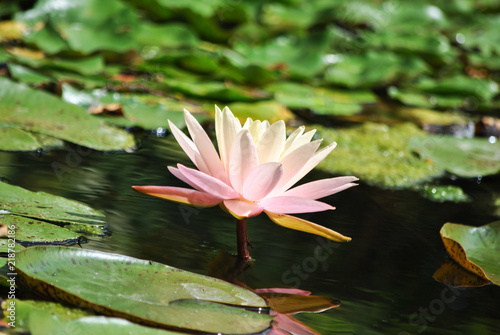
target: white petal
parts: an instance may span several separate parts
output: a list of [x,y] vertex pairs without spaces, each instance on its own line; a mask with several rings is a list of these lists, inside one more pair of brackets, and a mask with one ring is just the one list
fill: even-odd
[[302,135],[296,138],[294,142],[291,145],[289,149],[284,152],[283,151],[282,158],[283,158],[291,152],[292,152],[299,147],[310,142],[316,131],[314,128],[313,130],[309,131]]
[[196,166],[199,170],[205,173],[210,173],[201,155],[192,140],[188,137],[180,130],[169,120],[168,122],[172,133],[181,147],[191,160]]
[[285,146],[282,156],[283,158],[286,152],[287,154],[287,152],[293,143],[297,138],[301,136],[305,128],[304,126],[301,126],[298,128],[288,136],[285,142]]
[[241,129],[241,125],[239,121],[232,113],[228,107],[226,107],[221,111],[216,105],[216,117],[215,121],[216,125],[216,134],[218,145],[219,151],[221,156],[221,160],[224,167],[227,171],[229,164],[229,157],[233,142],[236,136]]
[[205,164],[208,169],[210,175],[228,184],[228,178],[219,156],[211,140],[204,130],[195,118],[185,109],[184,112],[186,124],[192,139],[202,157]]
[[243,129],[238,134],[234,140],[230,155],[229,164],[229,175],[230,181],[234,189],[241,194],[244,183],[250,173],[258,164],[258,159],[256,147],[250,134],[247,129]]
[[262,136],[257,146],[257,149],[259,157],[259,163],[262,164],[268,162],[275,162],[279,160],[285,146],[286,134],[286,129],[284,121],[280,120],[271,125]]
[[[317,141],[310,142],[298,148],[289,154],[284,158],[280,161],[283,165],[284,172],[282,177],[279,183],[276,187],[271,193],[270,196],[275,196],[283,192],[294,184],[296,181],[294,181],[295,175],[299,173],[307,162],[313,157],[315,152],[319,146],[322,140],[315,140]],[[289,181],[293,181],[291,185]]]
[[[320,162],[336,147],[336,143],[334,142],[315,153],[312,158],[308,159],[306,163],[302,167],[287,183],[283,185],[284,186],[278,190],[283,192],[292,186],[301,179],[315,167]],[[293,154],[293,153],[287,156],[287,157]]]

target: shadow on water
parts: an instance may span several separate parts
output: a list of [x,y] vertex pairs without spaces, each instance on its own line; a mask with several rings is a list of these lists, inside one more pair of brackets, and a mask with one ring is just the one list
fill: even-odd
[[[472,199],[469,203],[432,202],[411,191],[383,190],[364,184],[362,180],[359,186],[324,199],[336,207],[336,211],[302,215],[307,219],[336,230],[354,239],[350,243],[336,244],[315,236],[282,228],[274,224],[264,215],[248,220],[248,230],[254,262],[238,279],[254,288],[277,287],[295,287],[341,300],[341,307],[318,314],[301,314],[296,317],[323,334],[342,333],[371,334],[498,334],[500,288],[492,285],[475,288],[451,288],[433,279],[433,274],[448,257],[438,232],[446,221],[479,226],[496,220],[493,207],[487,202],[483,185],[471,180],[456,180]],[[92,152],[78,161],[68,155],[73,151],[57,151],[40,155],[0,152],[0,175],[13,184],[35,191],[43,191],[81,201],[105,212],[111,237],[91,237],[83,247],[148,259],[199,273],[207,273],[209,264],[222,252],[236,251],[235,220],[217,207],[201,209],[176,204],[138,194],[131,189],[131,185],[162,185],[183,186],[165,167],[179,162],[190,166],[189,160],[170,138],[146,140],[143,148],[134,153],[106,153]],[[488,184],[500,189],[499,177],[488,179]],[[329,176],[319,171],[307,178],[316,179]],[[54,162],[62,163],[67,169],[54,171]]]

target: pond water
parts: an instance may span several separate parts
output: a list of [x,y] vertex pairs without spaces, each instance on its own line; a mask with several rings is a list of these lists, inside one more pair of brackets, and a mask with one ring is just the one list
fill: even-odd
[[[322,334],[500,334],[500,287],[491,285],[481,287],[453,289],[433,279],[433,274],[448,257],[439,235],[440,228],[446,221],[478,226],[497,220],[495,209],[489,204],[484,186],[500,188],[500,179],[496,177],[481,181],[463,179],[455,180],[473,200],[464,204],[432,202],[411,191],[383,190],[368,186],[361,180],[359,186],[324,199],[338,210],[302,216],[353,238],[352,243],[334,244],[316,236],[283,228],[274,224],[264,215],[248,220],[248,234],[253,246],[251,252],[254,262],[238,279],[253,288],[295,287],[340,300],[341,306],[319,314],[303,313],[295,317]],[[190,165],[188,159],[172,138],[145,138],[140,149],[133,153],[101,153],[73,147],[65,151],[55,151],[39,155],[0,152],[0,175],[11,183],[35,191],[43,191],[81,201],[105,212],[109,226],[110,237],[91,237],[83,247],[148,259],[202,274],[216,273],[225,260],[224,255],[236,251],[235,219],[218,208],[197,209],[138,194],[131,189],[132,185],[183,185],[165,168],[178,162]],[[330,176],[320,171],[313,171],[304,181]]]

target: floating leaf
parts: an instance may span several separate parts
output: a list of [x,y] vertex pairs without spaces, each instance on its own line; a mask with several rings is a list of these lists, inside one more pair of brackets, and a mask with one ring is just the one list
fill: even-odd
[[224,304],[263,308],[267,307],[264,300],[253,292],[220,280],[192,273],[157,263],[120,255],[81,249],[58,247],[32,247],[16,255],[16,264],[17,270],[27,284],[43,293],[98,312],[114,316],[118,316],[150,325],[205,332],[239,334],[256,333],[269,328],[272,317],[266,315],[224,305]]
[[[136,41],[131,37],[131,33],[139,21],[137,15],[130,6],[123,2],[116,0],[110,0],[103,3],[98,0],[81,1],[65,0],[47,0],[38,2],[32,9],[17,15],[17,19],[28,23],[33,26],[42,23],[47,27],[51,26],[64,41],[68,44],[71,49],[88,54],[97,50],[126,51],[137,46]],[[49,51],[54,51],[58,48],[53,48]]]
[[[255,120],[268,120],[271,122],[275,122],[279,120],[288,120],[293,118],[293,114],[283,105],[275,101],[264,101],[260,102],[237,102],[228,104],[228,106],[243,123],[249,117]],[[207,106],[207,110],[213,110],[213,105]]]
[[32,334],[55,335],[65,332],[80,334],[117,334],[172,335],[180,333],[146,327],[132,323],[127,320],[102,316],[95,316],[88,312],[80,309],[72,308],[53,302],[22,300],[17,299],[15,300],[5,300],[2,305],[5,311],[13,301],[16,311],[16,329],[24,329],[28,331]]
[[2,202],[2,209],[6,211],[10,214],[52,222],[61,224],[74,231],[82,231],[102,235],[105,225],[105,218],[102,213],[91,208],[81,203],[71,200],[41,192],[34,192],[15,186],[0,182],[0,198]]
[[15,227],[15,238],[16,242],[26,245],[41,244],[72,244],[81,242],[81,234],[79,234],[53,224],[38,220],[14,215],[2,214],[4,215],[0,215],[0,224],[9,226],[14,225]]
[[478,177],[498,173],[500,170],[500,142],[494,143],[490,143],[487,139],[479,138],[457,138],[452,136],[440,135],[437,135],[424,138],[415,138],[410,141],[410,147],[419,153],[422,159],[430,161],[436,166],[463,177]]
[[376,102],[375,95],[368,91],[354,92],[346,92],[337,90],[333,90],[325,88],[313,87],[307,85],[289,82],[270,84],[266,89],[274,93],[277,101],[292,109],[298,109],[307,108],[317,114],[325,115],[349,115],[357,113],[361,111],[364,104],[372,104]]
[[480,227],[475,227],[451,223],[446,223],[441,229],[440,233],[446,249],[452,258],[465,269],[484,279],[500,285],[500,220]]
[[425,133],[412,124],[408,123],[391,127],[382,124],[366,123],[361,126],[345,129],[332,129],[317,125],[313,125],[326,143],[337,142],[338,146],[327,158],[320,163],[318,167],[332,173],[357,176],[366,183],[382,187],[399,188],[411,186],[425,180],[440,176],[444,172],[440,168],[426,163],[414,155],[407,145],[412,137],[427,137]]
[[117,150],[130,148],[135,145],[133,137],[122,130],[101,124],[99,119],[87,114],[85,110],[67,103],[47,93],[19,84],[0,77],[0,121],[11,124],[23,129],[48,135],[98,150]]

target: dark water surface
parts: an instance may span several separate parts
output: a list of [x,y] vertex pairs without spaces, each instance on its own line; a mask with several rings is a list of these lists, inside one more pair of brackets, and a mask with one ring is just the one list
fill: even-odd
[[[238,278],[252,288],[281,287],[296,287],[340,300],[341,307],[318,314],[301,314],[296,317],[322,334],[500,334],[500,287],[492,285],[473,288],[452,289],[433,279],[433,274],[448,257],[438,232],[446,221],[478,226],[497,220],[494,209],[490,203],[486,187],[500,189],[500,179],[486,178],[479,184],[474,180],[456,180],[471,198],[471,202],[459,204],[430,202],[414,192],[381,190],[364,184],[324,199],[338,210],[302,216],[351,237],[353,242],[335,245],[313,235],[286,229],[274,224],[264,215],[248,220],[248,233],[253,246],[250,253],[256,261]],[[81,201],[105,211],[111,236],[104,238],[92,238],[83,247],[148,259],[202,274],[217,272],[217,259],[236,250],[235,220],[219,208],[197,209],[134,193],[130,185],[184,185],[169,174],[166,166],[178,163],[190,164],[188,159],[171,138],[161,139],[153,138],[144,142],[142,148],[134,153],[100,153],[74,147],[70,150],[46,153],[42,155],[0,152],[0,175],[11,183],[35,191],[43,191]],[[331,176],[314,170],[307,178],[316,179]]]

